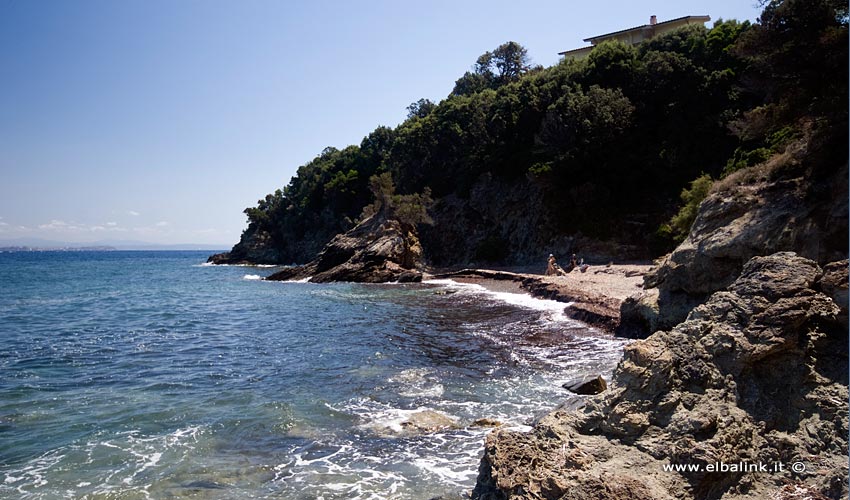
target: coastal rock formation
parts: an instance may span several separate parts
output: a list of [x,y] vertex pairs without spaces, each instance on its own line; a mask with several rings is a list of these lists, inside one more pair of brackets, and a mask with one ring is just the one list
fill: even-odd
[[228,264],[230,265],[273,264],[282,263],[280,252],[275,244],[274,246],[271,236],[267,232],[258,230],[255,226],[250,226],[242,235],[239,243],[234,246],[231,251],[212,255],[208,258],[207,262],[218,265]]
[[314,260],[305,265],[287,268],[264,279],[276,281],[283,281],[307,279],[312,282],[323,282],[342,281],[376,283],[389,282],[408,282],[421,281],[422,275],[419,270],[421,266],[422,250],[414,226],[402,223],[394,219],[387,219],[382,212],[368,218],[346,233],[335,236],[324,248]]
[[[658,288],[657,296],[644,298],[641,310],[623,310],[624,323],[645,321],[657,329],[668,329],[683,321],[692,308],[703,302],[712,293],[725,288],[736,279],[744,265],[751,257],[782,251],[791,251],[822,264],[846,258],[848,250],[848,202],[847,165],[838,164],[819,149],[816,139],[809,138],[795,143],[784,153],[761,165],[733,174],[715,186],[714,191],[702,202],[696,219],[687,238],[661,264],[657,269],[646,276],[646,288]],[[656,317],[646,306],[657,311]]]
[[[473,499],[700,499],[789,498],[789,491],[809,491],[809,498],[846,498],[848,411],[848,335],[841,319],[842,309],[833,298],[847,289],[847,261],[821,269],[814,261],[785,252],[749,260],[736,280],[690,312],[686,321],[669,331],[661,331],[628,346],[606,392],[586,400],[586,405],[577,411],[558,410],[542,418],[529,434],[500,428],[488,435]],[[749,467],[764,465],[770,471],[742,473],[742,461]],[[691,466],[689,470],[664,470],[669,465]],[[723,471],[719,464],[735,465],[740,469]]]
[[[624,223],[613,233],[619,236],[617,241],[586,237],[574,230],[566,234],[559,227],[563,213],[551,211],[546,202],[547,188],[532,178],[504,179],[485,172],[474,181],[465,195],[451,194],[438,199],[430,211],[435,225],[422,228],[421,239],[428,261],[436,266],[470,265],[491,262],[521,264],[543,262],[550,251],[560,256],[578,253],[585,257],[593,256],[596,261],[629,260],[647,259],[649,255],[642,245],[627,242],[641,242],[642,234],[633,225]],[[557,196],[573,196],[568,193],[557,193]]]
[[[625,222],[613,232],[617,240],[602,240],[585,236],[574,230],[566,234],[559,226],[560,213],[547,208],[545,187],[531,178],[503,179],[488,173],[479,176],[462,195],[454,193],[438,198],[429,211],[433,219],[433,225],[421,225],[419,238],[428,262],[436,266],[451,266],[490,262],[521,264],[544,261],[549,251],[564,256],[575,252],[602,262],[626,259],[644,259],[649,257],[645,245],[640,244],[645,235],[644,226]],[[207,261],[217,264],[281,264],[304,263],[313,259],[334,236],[351,229],[350,220],[342,222],[325,208],[321,213],[302,216],[308,218],[274,237],[255,223],[251,223],[231,251],[211,256]]]

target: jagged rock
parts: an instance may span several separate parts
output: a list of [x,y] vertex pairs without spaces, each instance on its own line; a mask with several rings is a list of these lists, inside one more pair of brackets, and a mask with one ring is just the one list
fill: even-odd
[[[819,290],[826,276],[816,263],[789,252],[750,259],[739,276],[726,290],[717,292],[690,313],[686,321],[670,331],[662,331],[628,345],[606,392],[587,399],[584,407],[574,411],[558,410],[541,419],[529,434],[499,428],[488,436],[473,499],[647,498],[754,499],[788,496],[788,483],[831,499],[846,498],[848,413],[848,335],[838,319],[840,306]],[[729,464],[742,462],[786,465],[783,471],[768,473],[711,472],[704,466],[720,462]],[[700,470],[676,472],[663,470],[667,464],[696,464]],[[796,461],[807,464],[806,472],[795,472],[788,466]],[[847,285],[836,281],[836,289]]]
[[659,294],[657,289],[649,289],[641,292],[624,300],[620,307],[620,322],[617,328],[616,332],[618,336],[630,338],[644,338],[659,329],[659,311],[658,302]]
[[412,282],[421,281],[422,275],[418,269],[421,265],[422,251],[414,226],[402,223],[394,219],[387,219],[382,212],[365,220],[346,233],[338,235],[331,240],[313,261],[305,265],[285,269],[266,278],[268,280],[284,281],[306,279],[316,283],[340,281],[378,283],[387,282]]
[[564,388],[576,394],[585,395],[593,395],[601,393],[607,389],[607,383],[601,376],[597,376],[589,379],[584,379],[563,384],[563,388]]
[[824,266],[824,273],[817,284],[819,290],[831,297],[841,310],[839,317],[845,327],[848,328],[848,259],[830,263]]
[[797,150],[774,159],[773,171],[759,179],[737,186],[728,180],[703,201],[687,238],[656,269],[645,277],[645,288],[659,288],[657,328],[668,329],[683,321],[690,310],[702,303],[713,292],[724,289],[736,279],[745,263],[754,256],[767,255],[780,251],[793,251],[822,264],[847,257],[848,223],[847,165],[838,166],[830,173],[818,172],[814,175],[808,165],[818,163],[812,159],[811,144],[805,143]]

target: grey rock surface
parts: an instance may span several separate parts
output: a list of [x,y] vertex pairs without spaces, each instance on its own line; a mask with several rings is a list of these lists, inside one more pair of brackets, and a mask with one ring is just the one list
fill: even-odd
[[306,279],[316,283],[340,281],[377,283],[398,281],[403,282],[421,281],[422,276],[420,271],[422,251],[414,226],[401,223],[397,220],[387,219],[380,213],[365,220],[348,232],[335,236],[324,248],[314,260],[303,266],[294,266],[280,271],[264,279],[275,281],[282,281]]
[[[831,499],[847,498],[848,452],[848,334],[840,319],[841,307],[822,289],[826,274],[814,261],[787,252],[749,259],[736,280],[692,311],[684,323],[628,345],[607,391],[586,401],[585,407],[575,411],[557,410],[540,420],[529,434],[500,428],[488,435],[473,499],[671,499],[675,498],[736,499],[786,498],[789,486]],[[784,464],[784,470],[764,473],[712,471],[706,466],[717,463]],[[695,470],[679,472],[664,470],[668,464],[692,464]],[[794,462],[805,464],[805,471],[790,469]],[[846,287],[846,277],[834,287]]]

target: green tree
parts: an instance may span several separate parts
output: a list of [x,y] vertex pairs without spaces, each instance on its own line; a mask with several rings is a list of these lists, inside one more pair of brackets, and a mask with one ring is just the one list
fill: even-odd
[[527,49],[515,42],[510,41],[501,45],[494,50],[490,58],[490,63],[496,67],[495,78],[496,82],[501,85],[518,80],[520,77],[531,69],[530,63],[530,59],[527,53]]
[[390,173],[386,172],[379,175],[372,176],[369,180],[369,188],[374,197],[374,201],[362,209],[361,220],[383,213],[387,219],[396,219],[403,224],[413,225],[422,224],[434,224],[427,212],[433,203],[430,190],[426,187],[422,193],[417,193],[406,195],[395,194],[395,186]]
[[471,72],[467,71],[462,77],[455,81],[455,85],[450,95],[465,96],[475,94],[489,88],[490,81],[482,75],[476,72]]
[[433,111],[436,107],[436,104],[430,100],[425,98],[422,98],[412,103],[406,108],[408,112],[407,117],[408,119],[416,117],[423,118]]
[[708,174],[704,174],[691,182],[689,188],[684,188],[680,194],[680,198],[682,205],[677,214],[670,219],[669,225],[672,230],[672,234],[674,239],[677,243],[683,241],[687,236],[696,218],[700,204],[708,195],[713,184],[712,178]]
[[491,52],[489,51],[479,56],[473,68],[474,72],[466,72],[456,83],[451,95],[470,95],[488,88],[494,89],[516,81],[531,70],[530,60],[526,48],[516,42],[510,41],[499,46]]
[[847,111],[848,49],[848,4],[846,0],[770,0],[763,2],[764,9],[757,24],[743,36],[737,50],[751,64],[745,81],[750,89],[761,94],[772,109],[767,113],[763,110],[759,113],[773,115],[770,121],[779,125],[763,132],[768,133],[790,121],[805,115],[829,116],[835,124],[846,122]]

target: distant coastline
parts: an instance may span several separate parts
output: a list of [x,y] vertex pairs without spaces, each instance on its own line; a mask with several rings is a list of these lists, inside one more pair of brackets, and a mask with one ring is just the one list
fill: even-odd
[[163,244],[132,240],[109,240],[82,242],[58,241],[35,238],[12,239],[0,240],[0,252],[29,252],[62,251],[74,252],[85,251],[221,251],[228,245],[195,243],[185,243]]
[[119,249],[109,246],[96,246],[74,247],[40,247],[18,246],[7,246],[3,247],[0,247],[0,253],[27,252],[71,252],[94,251],[115,251]]

